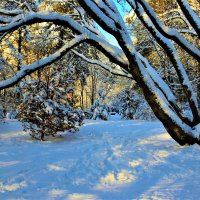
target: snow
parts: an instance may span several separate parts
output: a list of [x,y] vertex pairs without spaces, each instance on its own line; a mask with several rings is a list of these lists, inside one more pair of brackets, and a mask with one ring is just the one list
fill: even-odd
[[75,134],[69,133],[63,134],[48,141],[43,142],[32,140],[28,134],[22,131],[21,124],[14,120],[8,120],[4,123],[0,124],[0,199],[66,199],[70,200],[81,199],[99,199],[114,200],[121,199],[125,200],[132,199],[199,199],[200,190],[199,181],[200,176],[199,165],[200,156],[199,153],[199,146],[195,145],[187,147],[181,147],[176,144],[166,132],[161,123],[156,121],[152,122],[127,120],[121,120],[119,116],[115,115],[110,121],[100,121],[87,120],[79,132]]

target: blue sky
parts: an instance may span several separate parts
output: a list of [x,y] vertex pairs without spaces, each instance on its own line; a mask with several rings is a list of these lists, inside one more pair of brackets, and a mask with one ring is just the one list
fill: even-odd
[[[100,27],[99,27],[101,32],[102,32],[105,37],[109,40],[109,42],[116,46],[119,46],[118,43],[114,37],[105,31]],[[124,17],[125,17],[126,14],[127,16],[127,12],[124,11],[123,6],[118,3],[116,3],[117,7],[119,10],[123,18]],[[129,8],[128,4],[125,8],[126,10],[130,10],[130,6]]]

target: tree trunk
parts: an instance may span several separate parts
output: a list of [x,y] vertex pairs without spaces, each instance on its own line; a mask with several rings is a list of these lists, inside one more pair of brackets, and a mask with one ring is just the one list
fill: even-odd
[[18,33],[18,51],[20,58],[18,59],[18,63],[17,70],[20,71],[22,62],[21,56],[22,52],[22,28],[19,28]]
[[84,83],[83,85],[82,81],[80,81],[81,89],[81,107],[82,111],[84,108]]
[[[192,136],[192,132],[191,132],[187,132],[187,126],[189,125],[185,125],[185,128],[181,127],[184,123],[180,125],[175,122],[170,116],[166,114],[165,110],[155,103],[156,101],[152,96],[146,89],[143,89],[144,93],[146,99],[153,111],[156,116],[162,123],[172,138],[181,145],[185,145],[187,144],[191,145],[196,143],[200,144],[197,138],[195,138]],[[192,127],[191,128],[190,126],[191,130],[192,131]]]
[[[196,143],[200,145],[200,141],[192,136],[192,127],[191,127],[183,122],[176,114],[174,110],[169,106],[169,108],[167,108],[170,112],[167,111],[162,105],[162,101],[161,103],[157,98],[155,91],[153,91],[151,87],[142,77],[140,70],[135,67],[133,71],[132,70],[132,75],[135,77],[138,84],[143,91],[145,98],[152,109],[155,115],[162,123],[166,129],[167,131],[174,140],[181,145],[188,145],[186,144],[192,145]],[[163,102],[164,105],[166,103],[164,102]]]

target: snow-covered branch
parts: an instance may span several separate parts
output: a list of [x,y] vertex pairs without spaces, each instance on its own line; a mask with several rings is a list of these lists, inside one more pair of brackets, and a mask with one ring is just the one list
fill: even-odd
[[23,10],[18,10],[20,9],[14,10],[9,10],[1,9],[0,7],[0,15],[14,16],[18,15],[23,13]]
[[6,80],[0,81],[0,90],[14,85],[21,80],[26,76],[46,66],[48,66],[56,61],[62,57],[73,48],[83,42],[87,39],[87,37],[84,33],[83,35],[78,36],[66,44],[60,49],[53,54],[45,58],[39,60],[29,65],[24,65],[22,69],[15,74],[12,78]]
[[[105,8],[102,4],[104,2],[100,1],[99,1],[97,6],[97,3],[95,1],[91,0],[84,1],[86,0],[80,1],[78,0],[79,4],[90,12],[90,14],[94,19],[96,21],[101,21],[102,28],[103,27],[107,29],[112,33],[116,32],[117,29],[115,23],[114,24],[114,19],[112,15],[108,15],[109,10]],[[109,26],[107,25],[108,23],[109,25]]]
[[[127,58],[132,56],[136,51],[132,43],[132,41],[124,22],[122,17],[117,9],[115,3],[114,5],[113,1],[109,1],[109,6],[103,6],[102,1],[100,1],[98,5],[98,9],[93,9],[95,8],[91,6],[94,4],[97,6],[94,2],[96,1],[94,0],[78,0],[78,1],[82,7],[84,7],[90,16],[102,27],[109,33],[113,35],[118,42],[120,46],[123,50],[125,54],[129,54],[130,55],[126,55]],[[104,18],[105,13],[103,16],[99,15],[101,11],[102,12],[100,8],[103,8],[107,14],[112,13],[112,14],[114,25],[109,23],[109,21],[106,21],[106,17]]]
[[197,34],[194,30],[184,29],[177,29],[177,30],[179,33],[188,34],[195,36],[197,36]]
[[128,72],[126,72],[118,66],[114,68],[106,64],[105,64],[98,60],[94,59],[87,58],[87,57],[82,54],[81,54],[74,50],[72,50],[73,53],[81,58],[87,62],[94,65],[100,66],[100,67],[114,75],[119,76],[125,77],[130,79],[134,79],[133,78]]
[[69,16],[64,15],[64,16],[57,13],[49,12],[40,12],[36,13],[33,13],[27,14],[24,18],[19,21],[11,23],[6,26],[0,26],[0,34],[12,32],[16,30],[20,27],[24,25],[30,25],[36,23],[49,22],[66,27],[70,28],[75,33],[80,34],[84,34],[84,33],[88,35],[88,43],[92,44],[93,45],[101,51],[107,56],[109,57],[111,61],[121,66],[127,70],[128,68],[127,58],[125,56],[123,52],[120,48],[115,46],[111,44],[104,38],[100,37],[82,26],[74,20]]
[[198,16],[192,9],[187,1],[188,0],[177,0],[178,3],[185,16],[189,22],[196,32],[199,38],[200,38],[200,18]]
[[0,17],[0,24],[7,24],[11,22],[11,20],[9,18],[5,17]]
[[160,45],[166,53],[173,64],[179,78],[179,80],[183,87],[187,95],[190,106],[192,111],[194,115],[195,116],[194,121],[197,121],[196,117],[199,119],[200,117],[200,113],[198,109],[198,105],[196,95],[195,97],[194,92],[187,75],[186,71],[183,66],[177,54],[177,52],[172,42],[161,34],[156,28],[148,16],[144,11],[142,7],[139,3],[136,3],[136,7],[135,11],[138,17],[143,23],[145,26]]
[[184,115],[181,110],[178,106],[177,104],[177,100],[175,96],[171,90],[169,86],[160,76],[156,70],[150,65],[147,59],[142,56],[142,55],[138,53],[138,55],[146,67],[149,74],[154,82],[163,93],[167,99],[174,110],[177,114],[185,123],[190,124],[193,122],[187,117],[185,116]]
[[[200,60],[200,50],[190,43],[184,38],[182,37],[176,29],[170,28],[165,26],[157,16],[155,12],[149,4],[144,0],[135,0],[140,4],[141,4],[144,10],[158,31],[165,37],[172,40],[178,44],[181,47],[198,61]],[[128,2],[134,9],[135,3],[133,0],[128,0]]]
[[143,57],[139,52],[138,55],[138,56],[145,65],[149,74],[157,85],[158,85],[163,92],[166,97],[167,98],[169,102],[173,102],[174,103],[176,102],[176,98],[169,87],[166,83],[160,76],[157,72],[149,63],[147,59]]

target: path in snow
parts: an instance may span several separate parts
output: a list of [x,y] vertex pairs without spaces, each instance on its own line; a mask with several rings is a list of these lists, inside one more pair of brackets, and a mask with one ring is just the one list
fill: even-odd
[[0,125],[0,199],[67,199],[71,200],[98,199],[114,200],[143,199],[199,199],[200,191],[200,172],[199,167],[200,161],[199,146],[195,145],[190,147],[180,148],[168,135],[160,122],[130,121],[117,119],[105,122],[88,120],[78,133],[74,134],[64,134],[53,141],[45,142],[34,141],[23,131],[20,123],[15,121],[10,122]]

